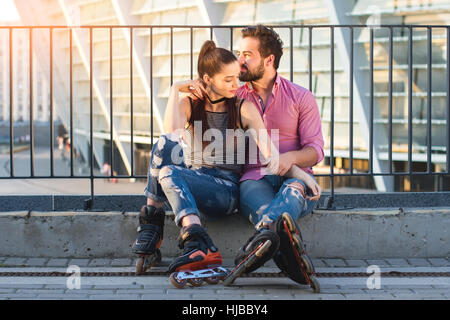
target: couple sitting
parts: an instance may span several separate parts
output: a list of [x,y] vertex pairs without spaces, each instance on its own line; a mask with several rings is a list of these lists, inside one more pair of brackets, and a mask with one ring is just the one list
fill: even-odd
[[[282,226],[285,222],[291,227],[291,231],[301,235],[295,220],[310,213],[321,194],[321,188],[313,178],[311,167],[323,160],[323,141],[319,111],[313,95],[307,90],[279,76],[277,70],[282,53],[282,41],[274,31],[263,26],[244,28],[237,58],[231,51],[216,47],[214,41],[207,41],[203,44],[198,59],[198,80],[177,82],[171,88],[164,119],[165,132],[153,146],[148,173],[148,183],[145,191],[147,206],[143,207],[139,215],[139,235],[133,246],[134,253],[147,254],[155,252],[161,244],[164,224],[164,204],[169,204],[175,214],[175,223],[181,228],[179,246],[184,252],[169,265],[169,271],[204,269],[209,265],[220,265],[223,259],[211,238],[202,226],[200,217],[217,218],[229,215],[237,209],[255,225],[256,232],[239,250],[235,262],[239,263],[258,245],[269,238],[273,245],[247,273],[254,270],[272,258],[280,269],[286,272],[291,279],[300,283],[305,283],[286,233]],[[251,142],[258,146],[260,157],[252,156]],[[239,88],[239,80],[247,83]],[[204,141],[212,141],[209,145]]]

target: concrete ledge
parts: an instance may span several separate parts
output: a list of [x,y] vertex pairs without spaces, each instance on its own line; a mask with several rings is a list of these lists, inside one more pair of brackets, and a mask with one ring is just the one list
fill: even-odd
[[[308,252],[312,258],[370,259],[387,258],[445,258],[450,256],[449,238],[450,222],[450,207],[428,209],[416,208],[399,210],[395,209],[378,209],[374,210],[364,209],[340,211],[322,210],[315,210],[313,214],[303,218],[299,221]],[[136,237],[137,212],[122,213],[118,212],[30,212],[2,212],[0,216],[0,256],[21,257],[121,258],[134,256],[131,252],[131,246]],[[238,249],[254,232],[252,224],[236,214],[222,220],[204,222],[209,233],[225,258],[233,258]],[[175,226],[171,216],[166,216],[165,236],[161,250],[164,256],[174,256],[178,254],[177,239],[179,229]]]
[[[330,195],[326,193],[322,195],[317,207],[323,209],[335,208],[340,209],[363,208],[395,208],[434,207],[450,207],[450,192],[430,192],[426,193],[414,192],[398,192],[394,193],[343,194],[335,194],[334,199],[331,199]],[[89,199],[91,195],[2,195],[0,199],[1,206],[0,211],[19,211],[23,210],[44,211],[70,211],[83,210],[85,200]],[[146,201],[145,195],[95,195],[94,202],[93,211],[139,211],[141,207]]]

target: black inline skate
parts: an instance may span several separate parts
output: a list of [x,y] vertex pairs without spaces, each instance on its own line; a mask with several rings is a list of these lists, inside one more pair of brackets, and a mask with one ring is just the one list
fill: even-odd
[[143,206],[140,211],[139,218],[138,236],[132,247],[133,252],[139,255],[136,265],[136,275],[141,275],[145,273],[147,269],[161,262],[161,255],[160,248],[162,241],[165,216],[164,208],[157,208],[153,206]]
[[277,251],[279,246],[279,238],[277,234],[266,227],[257,230],[253,236],[240,248],[235,260],[235,267],[224,281],[224,285],[231,285],[237,277],[244,273],[249,273],[261,267],[266,262],[272,258]]
[[222,261],[222,257],[204,228],[196,224],[189,225],[191,226],[183,227],[180,231],[179,248],[183,250],[182,254],[178,257],[174,259],[169,267],[171,273],[170,278],[171,283],[177,288],[182,288],[188,283],[194,286],[201,286],[205,280],[209,284],[216,284],[226,276],[229,272],[225,268],[221,267]]
[[288,213],[283,213],[283,215],[279,216],[275,222],[274,222],[277,233],[280,239],[280,245],[279,250],[273,257],[276,264],[287,276],[297,283],[309,285],[316,293],[320,293],[320,285],[315,275],[315,271],[311,259],[307,256],[305,246],[299,228],[297,224]]

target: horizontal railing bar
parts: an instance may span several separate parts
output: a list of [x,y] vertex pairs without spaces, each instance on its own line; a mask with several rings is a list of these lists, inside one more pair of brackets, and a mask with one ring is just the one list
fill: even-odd
[[[336,177],[343,176],[341,177],[354,176],[365,176],[369,177],[374,176],[420,176],[428,175],[433,176],[450,176],[450,172],[428,172],[425,171],[421,172],[416,172],[408,173],[410,172],[376,173],[346,173],[324,174],[314,174],[314,177]],[[92,176],[35,176],[31,177],[27,176],[16,176],[12,177],[6,176],[2,176],[0,179],[5,180],[11,179],[12,180],[16,179],[23,180],[50,179],[87,179],[85,180],[91,179]],[[114,178],[121,179],[146,179],[147,175],[121,176],[93,176],[94,179],[110,179]]]
[[[0,29],[67,29],[92,28],[96,29],[109,28],[175,28],[184,29],[195,28],[202,29],[221,28],[225,29],[234,28],[244,28],[252,25],[209,25],[208,26],[202,25],[85,25],[75,26],[53,25],[31,26],[0,26]],[[265,25],[266,27],[273,28],[310,28],[308,27],[317,28],[374,28],[370,25],[359,25],[345,24],[335,25],[331,24],[315,25],[287,25]],[[379,28],[448,28],[448,25],[416,25],[406,24],[402,25],[396,24],[384,24],[375,26]]]

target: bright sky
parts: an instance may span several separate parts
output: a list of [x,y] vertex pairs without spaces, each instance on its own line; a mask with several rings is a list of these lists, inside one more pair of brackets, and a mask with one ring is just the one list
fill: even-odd
[[17,11],[15,6],[13,0],[0,0],[0,21],[16,21],[20,20],[20,18]]

